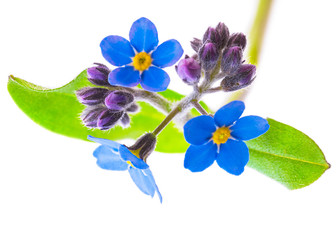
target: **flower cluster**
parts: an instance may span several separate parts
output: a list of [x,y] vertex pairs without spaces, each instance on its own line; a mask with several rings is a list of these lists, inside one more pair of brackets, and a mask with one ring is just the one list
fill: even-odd
[[129,125],[130,119],[127,113],[130,112],[137,112],[138,107],[134,101],[134,96],[125,90],[109,90],[103,86],[110,86],[107,80],[109,69],[105,66],[101,64],[97,66],[89,68],[87,72],[89,81],[94,84],[103,87],[86,87],[81,89],[76,92],[77,98],[81,103],[87,106],[81,116],[83,122],[87,127],[98,128],[102,130],[106,130],[111,128],[120,122],[125,127]]
[[225,92],[234,91],[243,88],[251,84],[255,78],[256,68],[253,64],[244,64],[243,56],[243,52],[246,46],[246,36],[242,33],[235,33],[230,35],[229,30],[224,23],[219,23],[215,28],[209,27],[204,34],[203,39],[194,38],[191,44],[196,53],[192,58],[186,57],[180,61],[176,68],[177,73],[182,80],[189,85],[193,85],[198,83],[201,75],[201,71],[208,72],[215,70],[217,65],[219,67],[217,75],[222,78],[220,85],[222,90],[227,91]]
[[184,135],[187,142],[191,144],[186,153],[185,157],[184,166],[192,172],[197,172],[202,171],[212,165],[215,160],[219,166],[228,172],[235,175],[240,175],[244,170],[245,165],[249,162],[249,153],[248,148],[243,141],[249,140],[257,137],[265,133],[270,128],[267,120],[257,116],[247,116],[240,118],[245,108],[243,101],[234,101],[219,109],[215,114],[214,117],[206,115],[196,117],[188,121],[184,127]]

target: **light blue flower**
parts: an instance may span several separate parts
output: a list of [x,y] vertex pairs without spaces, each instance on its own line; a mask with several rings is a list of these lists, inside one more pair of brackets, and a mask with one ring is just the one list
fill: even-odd
[[102,144],[94,151],[93,155],[97,158],[97,165],[103,169],[110,170],[119,171],[123,171],[128,170],[129,174],[136,185],[143,193],[153,197],[156,191],[162,204],[162,197],[160,192],[156,184],[153,176],[151,171],[146,163],[141,159],[136,156],[125,146],[113,141],[105,139],[97,138],[91,136],[87,136],[89,140]]
[[166,90],[170,81],[169,75],[160,68],[171,66],[177,62],[183,54],[183,50],[180,44],[177,40],[173,39],[164,42],[158,46],[158,35],[156,27],[151,21],[146,18],[140,18],[134,22],[130,29],[129,36],[130,41],[120,36],[113,35],[105,37],[101,42],[100,46],[103,55],[106,60],[113,65],[118,67],[109,74],[108,80],[111,85],[114,85],[126,87],[132,87],[136,86],[140,83],[143,89],[148,91],[157,92]]
[[191,144],[185,155],[184,167],[193,172],[200,172],[212,165],[215,160],[219,166],[228,172],[235,175],[240,175],[243,171],[249,159],[249,151],[247,146],[243,141],[255,138],[265,133],[270,128],[267,120],[257,116],[247,116],[240,118],[245,108],[243,101],[233,101],[219,109],[215,114],[214,117],[206,115],[199,116],[192,119],[187,122],[184,127],[184,135],[187,142]]

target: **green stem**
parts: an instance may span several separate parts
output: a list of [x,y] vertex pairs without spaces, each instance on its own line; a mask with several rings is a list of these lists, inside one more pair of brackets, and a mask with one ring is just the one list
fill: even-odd
[[[253,24],[250,31],[248,40],[249,44],[248,54],[247,55],[250,63],[258,66],[258,62],[265,33],[267,22],[268,21],[273,0],[259,0],[259,2],[257,10]],[[248,89],[244,89],[237,91],[231,96],[230,101],[235,100],[242,100],[247,96]]]
[[201,106],[199,102],[195,101],[190,102],[192,103],[192,104],[199,113],[203,115],[208,115],[208,112]]

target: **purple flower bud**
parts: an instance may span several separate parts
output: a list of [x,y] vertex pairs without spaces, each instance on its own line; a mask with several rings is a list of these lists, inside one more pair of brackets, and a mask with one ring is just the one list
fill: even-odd
[[217,31],[215,31],[217,30],[211,27],[208,27],[208,28],[204,34],[203,37],[203,43],[207,42],[208,41],[214,43],[218,46],[218,44],[220,41],[220,37]]
[[97,122],[99,115],[107,108],[101,107],[96,107],[98,108],[92,107],[87,107],[83,112],[81,116],[81,118],[85,126],[93,128],[96,128],[97,126]]
[[139,151],[139,157],[145,161],[146,163],[146,158],[154,151],[156,143],[156,137],[155,135],[151,133],[147,133],[139,138],[135,143],[135,144],[130,147],[128,147],[129,150],[138,151]]
[[194,38],[194,40],[189,43],[191,43],[191,47],[192,47],[194,51],[198,53],[200,48],[201,48],[202,44],[203,44],[202,40],[198,39],[199,38]]
[[94,105],[98,104],[103,103],[106,96],[109,91],[110,90],[108,90],[104,88],[98,88],[86,87],[76,91],[77,100],[78,99],[82,104],[89,105]]
[[221,83],[221,88],[222,86],[223,90],[227,92],[232,91],[238,90],[245,87],[249,86],[253,81],[255,79],[256,71],[256,66],[251,64],[243,64],[242,66],[241,64],[237,71],[233,76],[229,76],[224,78]]
[[107,107],[108,108],[115,111],[119,111],[123,110],[129,106],[134,100],[134,98],[132,94],[127,92],[121,91],[113,91],[109,93],[109,94],[105,99],[105,104]]
[[123,126],[125,127],[129,126],[130,122],[130,119],[127,113],[123,113],[125,114],[122,116],[121,120],[120,120]]
[[137,104],[134,103],[130,105],[126,110],[128,112],[133,112],[131,113],[137,112],[139,108]]
[[199,52],[199,58],[201,62],[202,68],[206,71],[212,70],[216,65],[218,60],[219,54],[218,50],[215,44],[210,42],[206,42],[201,48]]
[[229,39],[229,30],[227,26],[223,23],[220,22],[216,27],[216,31],[218,34],[220,39],[218,43],[218,47],[219,49],[223,49],[227,44]]
[[180,60],[180,61],[177,66],[175,66],[176,71],[179,76],[186,84],[191,85],[197,84],[200,78],[201,74],[201,67],[198,61],[197,61],[193,58],[186,56],[185,59]]
[[234,73],[238,68],[241,65],[242,61],[243,52],[241,48],[237,46],[234,47],[226,48],[223,53],[221,65],[222,72],[227,73],[225,74],[230,75]]
[[97,127],[102,130],[107,130],[113,127],[123,115],[125,113],[122,111],[115,111],[108,109],[104,109],[106,110],[102,111],[98,118],[97,123]]
[[247,42],[246,37],[243,33],[235,33],[231,35],[229,39],[228,44],[229,47],[234,46],[238,46],[242,48],[242,50],[244,50],[246,46]]
[[111,71],[110,70],[107,66],[104,65],[99,63],[95,63],[97,66],[92,67],[87,69],[88,80],[93,84],[95,85],[102,86],[110,86],[110,84],[108,82],[108,76]]

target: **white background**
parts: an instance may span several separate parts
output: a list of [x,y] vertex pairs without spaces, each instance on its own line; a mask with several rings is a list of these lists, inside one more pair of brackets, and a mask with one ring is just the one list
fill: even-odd
[[[6,89],[7,77],[11,74],[46,87],[58,87],[66,84],[94,62],[106,63],[100,53],[99,44],[104,37],[112,34],[127,37],[132,22],[143,16],[152,20],[158,28],[160,42],[173,38],[180,41],[186,53],[192,53],[189,42],[194,37],[200,37],[208,25],[214,26],[220,21],[226,22],[232,32],[239,31],[247,32],[252,22],[257,1],[132,1],[25,1],[13,0],[0,2],[0,91],[0,124],[1,128],[0,163],[0,239],[155,239],[336,239],[335,226],[336,209],[335,144],[335,41],[335,1],[275,1],[268,27],[258,71],[258,77],[247,99],[246,113],[269,117],[293,126],[310,136],[319,144],[332,167],[318,181],[303,189],[291,191],[274,181],[249,168],[239,178],[228,174],[215,164],[204,172],[193,174],[183,168],[183,154],[151,154],[149,162],[163,197],[162,206],[156,196],[153,200],[139,191],[125,172],[104,171],[97,167],[92,152],[98,145],[69,138],[49,132],[33,122],[21,112],[11,99]],[[191,91],[177,77],[171,67],[168,71],[172,79],[171,87],[183,93]],[[205,99],[214,109],[224,103],[224,94]]]

